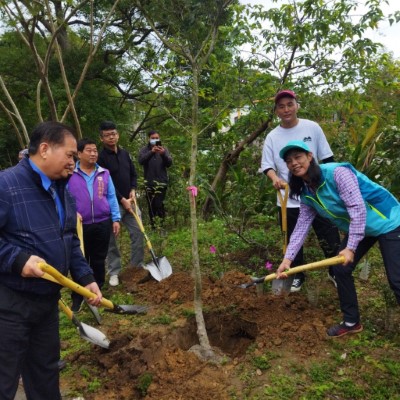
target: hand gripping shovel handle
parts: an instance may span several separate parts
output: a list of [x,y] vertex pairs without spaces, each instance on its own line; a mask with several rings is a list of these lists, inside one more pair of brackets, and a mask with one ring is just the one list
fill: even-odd
[[[48,264],[44,263],[40,263],[38,264],[42,271],[46,273],[52,277],[52,281],[61,285],[67,287],[86,298],[96,298],[97,296],[93,293],[87,289],[81,286],[63,275],[53,267]],[[101,304],[102,306],[110,309],[114,309],[115,305],[110,301],[102,297]]]
[[[69,288],[79,294],[86,298],[96,298],[96,295],[87,289],[81,286],[63,275],[53,267],[45,263],[38,263],[39,268],[44,272],[43,278],[47,279],[53,282]],[[109,300],[102,298],[100,304],[104,307],[109,311],[119,314],[139,314],[146,313],[148,309],[148,306],[134,305],[119,305],[115,304]]]
[[[293,275],[297,273],[311,270],[318,269],[323,267],[341,264],[346,260],[343,256],[336,256],[334,257],[319,261],[291,268],[285,272],[288,275]],[[258,278],[251,283],[256,283],[267,282],[273,280],[277,278],[277,274],[275,272],[264,277]]]

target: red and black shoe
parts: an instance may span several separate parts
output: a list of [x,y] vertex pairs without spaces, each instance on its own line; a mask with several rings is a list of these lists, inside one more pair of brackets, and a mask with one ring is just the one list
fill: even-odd
[[361,332],[363,329],[363,327],[359,322],[352,326],[348,326],[343,322],[341,322],[341,323],[332,327],[327,330],[327,335],[330,337],[340,337],[346,335],[346,334],[357,333]]

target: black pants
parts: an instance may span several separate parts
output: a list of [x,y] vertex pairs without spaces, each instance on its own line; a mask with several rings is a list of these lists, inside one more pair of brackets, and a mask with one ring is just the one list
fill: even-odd
[[20,376],[22,376],[25,392],[28,400],[41,400],[48,399],[60,400],[58,362],[60,355],[58,308],[58,296],[42,296],[30,295],[12,290],[0,284],[0,400],[14,400]]
[[155,187],[146,187],[146,197],[148,206],[150,221],[153,228],[155,227],[155,219],[156,217],[160,218],[161,224],[165,216],[165,211],[164,202],[166,195],[167,185],[162,185],[160,184]]
[[[328,258],[336,256],[340,247],[340,235],[337,227],[328,220],[317,215],[314,220],[312,225],[318,239],[320,245],[325,257]],[[287,218],[288,240],[289,243],[291,235],[292,234],[296,225],[299,214],[299,208],[287,208]],[[305,264],[304,258],[303,247],[301,248],[293,261],[292,266],[296,266]],[[279,208],[279,218],[280,224],[282,219],[281,208]],[[329,271],[333,273],[332,266]]]
[[[111,220],[104,221],[92,224],[83,224],[83,236],[85,257],[92,269],[96,281],[100,288],[104,285],[105,279],[105,260],[107,255],[110,237],[111,224]],[[75,304],[82,302],[83,298],[82,296],[74,292],[72,292],[71,296]]]
[[[357,296],[354,281],[352,274],[357,264],[373,245],[378,241],[379,243],[385,269],[390,287],[393,291],[397,301],[400,305],[400,226],[394,230],[386,234],[375,237],[365,237],[359,244],[356,251],[353,263],[346,266],[341,265],[333,266],[332,268],[336,278],[338,294],[342,313],[345,322],[355,323],[359,322],[360,318]],[[347,236],[342,242],[341,249],[345,248],[347,243]]]

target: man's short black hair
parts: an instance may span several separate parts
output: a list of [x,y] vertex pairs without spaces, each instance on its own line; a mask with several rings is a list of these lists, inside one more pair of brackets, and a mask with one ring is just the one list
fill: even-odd
[[99,127],[100,133],[103,131],[118,129],[116,128],[116,124],[112,121],[104,121],[102,122],[101,122]]
[[148,137],[149,137],[154,134],[157,133],[158,135],[158,131],[154,130],[152,130],[148,132]]
[[79,140],[77,144],[77,149],[79,152],[83,152],[86,145],[92,145],[92,144],[96,145],[96,142],[93,140],[88,138],[84,138],[80,140]]
[[33,130],[30,136],[29,150],[29,154],[32,155],[36,154],[38,150],[41,143],[45,142],[51,145],[55,145],[55,146],[63,144],[67,135],[72,136],[76,139],[76,135],[74,129],[68,126],[58,122],[52,121],[47,121],[38,124]]

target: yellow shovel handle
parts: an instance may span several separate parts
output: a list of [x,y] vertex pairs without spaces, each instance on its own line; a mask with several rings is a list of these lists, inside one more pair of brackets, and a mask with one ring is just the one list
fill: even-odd
[[58,302],[59,307],[61,308],[70,320],[72,320],[73,316],[73,312],[72,311],[65,303],[61,298]]
[[[342,256],[336,256],[334,257],[319,261],[291,268],[285,272],[288,275],[292,275],[301,272],[317,269],[328,266],[342,264],[345,260],[346,259]],[[276,279],[278,274],[274,273],[266,276],[264,280],[265,282]]]
[[84,250],[83,233],[83,226],[82,221],[80,217],[81,216],[77,216],[77,227],[76,225],[77,230],[77,234],[80,241],[80,247],[83,254],[83,255],[85,254]]
[[[49,279],[65,287],[67,287],[86,298],[97,298],[96,294],[92,293],[92,292],[66,277],[53,267],[48,264],[44,263],[38,263],[39,268],[44,272],[51,276],[55,280]],[[110,309],[114,309],[114,304],[110,301],[102,297],[101,304],[102,306]],[[45,280],[49,278],[45,276]]]
[[130,214],[132,214],[134,217],[138,225],[140,230],[143,235],[146,242],[146,245],[151,252],[152,248],[152,245],[145,231],[145,229],[141,219],[139,216],[138,212],[138,208],[136,199],[135,196],[132,200],[132,201],[134,204],[134,211],[131,207],[129,210]]
[[289,188],[288,184],[285,184],[285,193],[283,197],[279,188],[277,191],[278,196],[281,206],[282,228],[283,238],[284,236],[283,251],[283,255],[285,255],[288,242],[287,221],[287,204],[289,192]]

